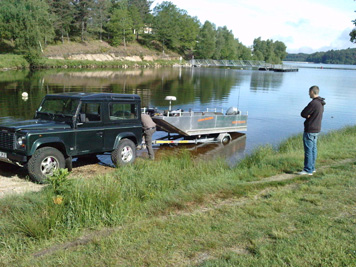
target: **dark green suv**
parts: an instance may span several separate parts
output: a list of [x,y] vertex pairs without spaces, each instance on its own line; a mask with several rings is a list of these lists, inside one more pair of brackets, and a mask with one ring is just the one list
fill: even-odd
[[113,163],[117,166],[132,163],[136,157],[136,146],[142,142],[142,132],[140,99],[138,95],[102,93],[65,93],[48,95],[42,100],[33,120],[8,123],[0,125],[0,160],[27,167],[31,179],[40,183],[44,182],[47,176],[52,175],[54,170],[60,168],[72,169],[72,157],[101,154],[105,152],[110,152]]

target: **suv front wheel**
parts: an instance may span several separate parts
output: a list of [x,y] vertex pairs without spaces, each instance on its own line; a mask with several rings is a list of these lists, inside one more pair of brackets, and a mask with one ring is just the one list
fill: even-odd
[[28,170],[30,178],[34,181],[40,183],[44,183],[47,177],[52,176],[54,171],[61,168],[65,168],[65,160],[64,156],[60,151],[55,148],[51,147],[44,147],[37,150],[28,162]]
[[111,157],[111,158],[113,162],[116,167],[122,166],[128,164],[130,164],[134,162],[136,157],[136,146],[134,142],[128,139],[124,139],[119,142],[119,143],[118,147],[112,152]]

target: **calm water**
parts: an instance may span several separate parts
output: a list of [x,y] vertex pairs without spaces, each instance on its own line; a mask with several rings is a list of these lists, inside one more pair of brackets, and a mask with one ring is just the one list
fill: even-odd
[[[199,110],[209,108],[227,109],[232,106],[238,106],[241,111],[249,113],[248,128],[244,149],[239,145],[234,155],[228,157],[239,157],[251,151],[257,146],[267,143],[277,145],[285,138],[303,132],[303,120],[300,116],[300,112],[310,100],[308,94],[308,88],[313,85],[318,85],[321,90],[320,95],[326,99],[326,103],[322,129],[323,133],[349,125],[355,124],[356,112],[356,71],[355,66],[348,66],[349,70],[341,69],[329,69],[330,65],[314,65],[308,64],[306,68],[300,68],[298,72],[285,73],[265,72],[250,70],[224,69],[190,68],[151,69],[141,70],[116,70],[46,71],[34,72],[22,71],[0,72],[0,121],[32,118],[34,113],[42,98],[48,93],[55,93],[75,91],[88,92],[101,92],[132,93],[139,94],[142,99],[142,105],[167,109],[168,103],[163,99],[168,95],[177,96],[177,101],[173,102],[173,108],[177,108]],[[23,100],[21,95],[24,91],[29,94],[28,100]]]

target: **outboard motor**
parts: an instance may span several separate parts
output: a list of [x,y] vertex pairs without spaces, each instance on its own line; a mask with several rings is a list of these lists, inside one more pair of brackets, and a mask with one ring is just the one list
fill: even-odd
[[236,115],[240,114],[240,112],[237,107],[231,107],[226,111],[226,115]]

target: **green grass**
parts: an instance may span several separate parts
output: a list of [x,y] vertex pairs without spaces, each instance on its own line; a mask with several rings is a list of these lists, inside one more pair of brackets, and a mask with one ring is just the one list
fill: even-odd
[[[179,60],[166,60],[144,61],[139,62],[127,61],[102,61],[80,60],[70,60],[50,59],[42,58],[38,60],[38,68],[44,69],[61,68],[87,69],[98,68],[135,68],[139,67],[143,68],[148,67],[165,67],[172,66],[175,64],[179,64]],[[23,55],[0,54],[0,69],[25,69],[29,68],[29,64],[26,60]]]
[[[71,183],[47,188],[39,193],[26,194],[20,197],[13,196],[0,200],[0,264],[34,265],[89,265],[163,266],[172,265],[236,266],[349,266],[356,261],[355,233],[356,223],[354,205],[356,200],[355,187],[355,163],[326,168],[311,177],[298,177],[287,181],[252,184],[248,181],[263,181],[264,177],[286,172],[293,172],[302,169],[303,153],[300,135],[284,141],[277,150],[269,146],[261,147],[241,161],[237,167],[229,168],[223,160],[205,161],[193,160],[188,153],[173,155],[156,162],[140,160],[134,165],[118,169],[113,174],[92,179],[72,179]],[[342,159],[355,158],[356,150],[348,144],[356,144],[356,126],[322,135],[319,142],[319,155],[317,167],[333,164]],[[108,237],[98,236],[85,245],[36,258],[32,255],[43,249],[71,239],[93,229],[101,229],[105,227],[117,230]],[[55,204],[54,199],[59,193],[63,199],[62,204]],[[227,205],[215,206],[225,199],[229,200]]]
[[65,60],[57,59],[43,59],[39,67],[44,69],[49,68],[123,68],[142,67],[171,66],[180,62],[177,60],[166,60],[144,61],[139,62],[127,61],[102,61],[80,60],[71,60],[63,59]]
[[8,54],[0,54],[0,69],[9,69],[7,68],[14,69],[12,68],[21,69],[28,68],[29,66],[29,64],[22,55]]

